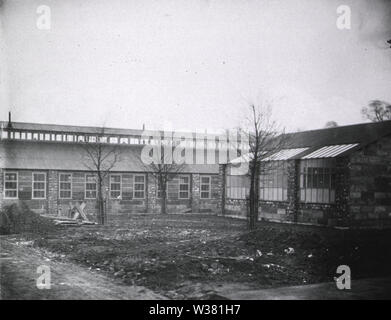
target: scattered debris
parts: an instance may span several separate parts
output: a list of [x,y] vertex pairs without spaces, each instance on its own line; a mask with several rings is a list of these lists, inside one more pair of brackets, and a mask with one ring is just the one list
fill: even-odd
[[272,267],[276,268],[280,268],[281,269],[285,267],[275,264],[271,263],[269,264],[262,264],[262,266],[268,268],[268,269],[270,268],[274,268]]
[[293,254],[295,252],[294,248],[290,247],[286,249],[284,249],[284,252],[287,254]]
[[32,246],[34,245],[34,241],[30,240],[32,241],[19,241],[15,242],[16,245],[21,246]]
[[71,201],[69,205],[70,207],[69,211],[68,216],[66,216],[54,217],[54,224],[57,225],[96,225],[97,223],[89,220],[84,210],[87,204],[83,201],[81,204],[77,203],[73,205]]
[[[137,285],[144,286],[163,294],[175,299],[206,296],[210,289],[205,284],[217,285],[229,283],[251,286],[255,288],[297,285],[330,281],[335,273],[335,267],[345,261],[341,258],[348,258],[352,268],[364,276],[374,276],[379,270],[390,275],[389,262],[391,258],[391,251],[387,250],[391,237],[389,230],[367,230],[363,237],[353,230],[343,232],[334,229],[275,224],[262,222],[257,230],[248,233],[244,220],[228,220],[221,217],[173,215],[164,216],[154,215],[127,215],[123,217],[110,217],[107,225],[76,228],[68,227],[53,229],[52,233],[44,236],[40,235],[35,239],[34,246],[64,255],[66,259],[103,273],[127,285]],[[375,255],[372,248],[376,245],[383,255]],[[53,262],[57,258],[47,255]],[[119,236],[121,232],[116,230],[123,230],[123,237]],[[203,284],[197,290],[197,283]],[[182,287],[187,282],[186,289]]]

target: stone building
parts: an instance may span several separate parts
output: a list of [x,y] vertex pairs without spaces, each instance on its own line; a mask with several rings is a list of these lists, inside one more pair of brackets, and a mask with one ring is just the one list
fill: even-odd
[[[260,200],[259,219],[340,226],[389,224],[391,220],[391,121],[369,123],[286,134],[286,146],[263,159],[259,194]],[[0,207],[22,201],[36,212],[55,215],[67,213],[71,204],[86,202],[86,212],[95,215],[97,211],[97,192],[96,173],[86,164],[84,144],[100,141],[106,148],[116,145],[120,151],[121,159],[112,169],[104,182],[105,203],[108,215],[161,212],[158,185],[139,158],[143,146],[155,144],[152,138],[143,136],[143,130],[138,130],[107,128],[83,127],[13,122],[7,122],[1,122],[0,157]],[[206,135],[201,141],[206,150],[216,153],[215,161],[198,164],[187,164],[175,178],[168,183],[167,192],[168,196],[167,209],[168,213],[206,213],[245,218],[247,213],[248,177],[242,171],[238,172],[238,163],[246,161],[246,155],[229,162],[220,157],[218,136]],[[196,136],[192,134],[189,140],[193,148],[197,150]]]
[[[292,133],[286,135],[286,148],[277,151],[262,160],[259,196],[260,200],[259,219],[342,226],[391,224],[391,121],[377,122]],[[246,199],[249,189],[249,180],[247,176],[236,173],[236,164],[243,161],[243,157],[232,161],[221,170],[226,176],[224,183],[226,191],[223,209],[223,215],[242,217],[246,216]]]

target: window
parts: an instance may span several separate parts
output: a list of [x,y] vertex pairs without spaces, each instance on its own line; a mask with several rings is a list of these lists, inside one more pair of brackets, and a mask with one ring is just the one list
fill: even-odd
[[18,198],[18,173],[16,172],[5,172],[4,175],[4,197],[7,198]]
[[143,175],[135,175],[134,178],[134,198],[139,199],[143,199],[145,196],[145,176]]
[[33,186],[32,191],[32,198],[35,199],[45,199],[46,197],[46,173],[42,172],[32,173],[33,180],[32,178],[32,182]]
[[109,143],[116,143],[114,144],[118,143],[118,137],[109,137]]
[[226,179],[226,197],[230,199],[246,199],[249,193],[249,189],[250,183],[249,178],[246,176],[232,175],[228,175]]
[[72,174],[65,173],[61,173],[59,179],[59,198],[62,199],[71,199],[72,197]]
[[209,199],[210,197],[210,192],[211,186],[210,188],[211,181],[211,177],[209,176],[201,176],[201,199]]
[[99,142],[102,143],[107,143],[107,137],[105,136],[100,136],[99,138]]
[[120,139],[120,143],[123,143],[128,144],[129,143],[129,139],[125,137],[121,137]]
[[310,160],[302,160],[300,164],[300,198],[301,202],[312,203],[335,203],[335,159],[312,159]]
[[287,190],[288,186],[287,175],[287,163],[283,161],[271,161],[262,163],[261,169],[260,182],[260,200],[273,201],[287,201]]
[[115,199],[120,199],[121,197],[121,175],[110,175],[110,198]]
[[97,186],[96,179],[94,175],[86,175],[85,186],[85,198],[88,199],[96,199],[97,195]]
[[95,143],[97,140],[96,136],[88,136],[88,142],[93,143]]
[[179,177],[179,198],[182,199],[187,199],[189,198],[190,184],[190,178],[191,177],[182,175],[180,176]]

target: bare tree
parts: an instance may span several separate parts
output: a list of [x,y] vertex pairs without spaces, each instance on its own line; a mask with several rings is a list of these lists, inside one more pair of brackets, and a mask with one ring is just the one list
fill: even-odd
[[87,141],[87,137],[81,144],[81,145],[85,153],[83,159],[84,166],[89,170],[96,173],[97,193],[96,197],[98,209],[98,223],[104,225],[107,221],[107,217],[104,203],[105,199],[104,192],[104,182],[106,178],[118,162],[121,161],[121,151],[118,144],[111,144],[105,139],[109,139],[105,135],[105,130],[103,127],[95,137],[93,141]]
[[364,118],[371,120],[373,122],[379,122],[389,120],[391,120],[391,104],[387,102],[379,100],[373,100],[369,102],[368,106],[362,108],[361,112]]
[[186,163],[177,163],[173,158],[172,153],[174,148],[172,144],[172,140],[163,141],[169,145],[164,145],[160,139],[157,145],[153,146],[152,150],[158,154],[153,157],[156,160],[147,164],[141,160],[144,165],[146,172],[151,174],[155,183],[160,191],[160,196],[161,214],[167,214],[167,186],[169,181],[171,181],[181,173],[186,166]]
[[261,166],[261,160],[270,156],[282,148],[284,144],[284,136],[278,127],[276,122],[271,119],[272,108],[270,102],[266,102],[260,105],[250,104],[249,109],[249,115],[246,119],[249,138],[249,170],[250,186],[249,197],[248,226],[250,230],[255,229],[258,217],[259,203],[260,178],[260,174],[266,170],[268,166]]

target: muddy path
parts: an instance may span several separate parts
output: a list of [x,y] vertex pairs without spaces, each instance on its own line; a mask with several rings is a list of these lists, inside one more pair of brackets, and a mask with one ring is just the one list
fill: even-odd
[[[0,293],[1,299],[71,299],[78,300],[101,299],[149,300],[150,299],[165,299],[165,297],[154,292],[144,287],[138,286],[125,286],[102,274],[84,267],[65,261],[60,261],[46,252],[32,247],[28,242],[1,236],[0,239]],[[36,283],[39,276],[36,269],[40,266],[50,266],[51,285],[51,289],[38,289]]]

